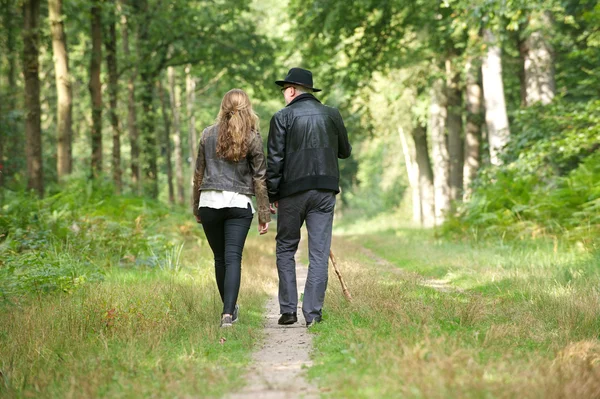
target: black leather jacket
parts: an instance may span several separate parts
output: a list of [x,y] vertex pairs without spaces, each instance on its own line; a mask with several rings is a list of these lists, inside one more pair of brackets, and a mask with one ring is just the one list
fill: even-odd
[[229,191],[249,195],[255,195],[257,203],[259,222],[265,223],[270,221],[270,212],[265,180],[266,166],[263,148],[263,143],[260,135],[257,131],[248,147],[248,154],[245,158],[236,163],[224,159],[217,156],[216,149],[218,134],[218,125],[212,125],[203,131],[199,145],[194,176],[193,201],[193,213],[198,217],[198,207],[202,190],[212,190]]
[[330,190],[339,193],[339,175],[338,158],[344,159],[350,156],[351,150],[346,129],[339,111],[335,108],[323,105],[311,94],[301,94],[271,118],[268,140],[267,173],[267,184],[269,199],[272,202],[299,192],[314,189]]

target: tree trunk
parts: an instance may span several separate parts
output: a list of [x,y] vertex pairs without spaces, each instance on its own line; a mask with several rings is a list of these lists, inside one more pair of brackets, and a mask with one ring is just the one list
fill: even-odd
[[44,192],[41,133],[41,114],[39,68],[39,34],[40,0],[25,0],[23,4],[24,27],[23,34],[23,74],[25,81],[25,100],[26,118],[25,125],[28,189],[36,191],[41,198]]
[[143,169],[145,179],[144,184],[144,193],[154,199],[158,199],[158,189],[157,144],[155,127],[154,93],[154,85],[155,75],[147,71],[141,73],[143,87],[141,98],[143,112],[142,121],[142,133]]
[[195,155],[196,157],[195,147],[197,143],[197,139],[195,125],[195,114],[194,110],[195,104],[195,90],[196,84],[195,80],[191,75],[191,66],[189,65],[185,68],[186,78],[186,94],[187,116],[189,124],[189,155],[190,163],[194,169],[195,165]]
[[[132,184],[134,192],[140,195],[140,184],[141,180],[139,164],[139,157],[140,153],[139,146],[139,134],[137,124],[137,119],[135,95],[135,81],[137,74],[137,69],[135,66],[130,73],[127,84],[128,94],[127,102],[128,104],[128,114],[127,121],[131,151],[131,164]],[[121,18],[122,28],[122,32],[123,52],[126,59],[132,63],[129,42],[129,37],[127,17],[124,13]]]
[[[4,178],[5,172],[4,151],[5,131],[9,129],[5,128],[8,121],[5,115],[6,111],[5,109],[5,105],[8,102],[4,100],[7,95],[0,86],[0,208],[4,201]],[[0,83],[2,83],[1,79]]]
[[500,155],[510,136],[505,100],[502,76],[501,55],[501,50],[497,43],[495,36],[490,30],[484,29],[484,39],[487,44],[487,52],[483,60],[482,70],[483,88],[486,114],[485,117],[487,128],[490,152],[490,160],[493,165],[500,165],[502,162]]
[[100,75],[101,71],[102,53],[102,33],[101,10],[99,0],[94,0],[91,10],[91,36],[92,46],[90,64],[90,74],[89,89],[91,97],[92,107],[92,126],[91,137],[92,141],[91,174],[92,178],[97,177],[102,173],[102,103],[101,80]]
[[433,179],[433,173],[430,160],[427,139],[427,132],[425,126],[417,123],[412,131],[412,135],[415,145],[416,161],[418,168],[418,181],[421,204],[421,219],[423,227],[429,228],[435,226],[435,201]]
[[23,58],[23,54],[17,43],[21,41],[18,36],[22,34],[22,22],[18,15],[23,15],[23,1],[16,2],[12,0],[2,0],[0,9],[2,13],[2,22],[6,51],[3,55],[7,63],[6,75],[8,87],[3,107],[7,117],[2,133],[5,158],[2,169],[2,173],[4,181],[17,173],[24,173],[27,164],[26,147],[26,136],[21,125],[23,113],[14,111],[26,109],[22,101],[22,90],[17,83],[17,75],[21,73],[18,60]]
[[450,197],[453,202],[462,199],[463,185],[464,145],[462,135],[463,126],[462,121],[462,95],[460,87],[460,73],[457,67],[457,60],[454,58],[446,60],[446,82],[447,104],[447,118],[446,122],[448,135],[448,145],[450,168],[450,174],[449,178],[450,188]]
[[168,67],[168,75],[170,99],[173,117],[173,127],[175,132],[174,139],[175,168],[177,191],[177,200],[179,204],[184,205],[185,200],[183,169],[182,146],[182,138],[180,124],[180,109],[181,105],[180,96],[180,89],[176,82],[175,71],[173,67]]
[[429,123],[432,141],[432,148],[434,179],[435,207],[435,222],[437,226],[443,223],[450,208],[450,201],[449,170],[450,165],[447,138],[445,132],[445,125],[447,114],[447,109],[446,100],[444,97],[444,84],[442,80],[438,78],[434,83],[431,89],[431,103],[429,113]]
[[519,72],[520,94],[520,107],[526,107],[527,103],[527,93],[525,73],[525,63],[526,53],[527,53],[525,40],[521,40],[518,36],[515,44],[517,44],[517,48],[519,52]]
[[164,124],[164,137],[163,146],[166,159],[167,176],[169,197],[169,201],[171,204],[175,203],[172,166],[171,154],[170,131],[170,121],[168,113],[168,106],[165,94],[165,90],[160,79],[157,82],[157,88],[161,105],[162,113]]
[[471,185],[479,169],[480,165],[481,129],[482,120],[481,111],[481,105],[482,93],[479,81],[479,68],[474,67],[470,58],[466,64],[466,90],[467,118],[465,148],[464,177],[464,195],[463,200],[469,200],[472,191]]
[[544,104],[550,103],[554,97],[556,92],[554,74],[554,62],[553,51],[548,40],[549,35],[546,33],[552,25],[552,18],[549,11],[536,12],[531,18],[530,23],[530,27],[533,31],[525,41],[524,46],[524,70],[526,90],[526,105],[529,106],[537,102]]
[[108,35],[105,36],[106,60],[108,75],[108,87],[110,111],[110,118],[112,130],[112,140],[113,144],[112,153],[112,173],[117,195],[122,192],[121,146],[120,140],[121,132],[117,111],[118,107],[118,79],[117,56],[116,16],[114,12],[110,16],[110,20],[108,24]]
[[65,176],[72,172],[72,88],[69,67],[68,54],[64,29],[62,10],[62,0],[48,0],[50,26],[51,30],[54,59],[56,85],[57,93],[57,128],[58,132],[57,149],[57,172],[59,181]]
[[416,224],[422,224],[421,207],[421,202],[419,186],[419,172],[415,160],[415,156],[412,150],[409,146],[403,128],[399,126],[398,131],[405,161],[405,165],[407,170],[407,175],[409,182],[412,197],[413,221]]

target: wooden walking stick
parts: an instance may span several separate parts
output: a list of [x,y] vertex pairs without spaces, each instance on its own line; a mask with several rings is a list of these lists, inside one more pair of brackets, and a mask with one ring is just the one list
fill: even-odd
[[334,269],[335,272],[341,284],[344,296],[345,296],[348,301],[352,301],[352,297],[339,270],[337,266],[337,263],[333,253],[331,249],[330,252],[329,256],[333,265]]

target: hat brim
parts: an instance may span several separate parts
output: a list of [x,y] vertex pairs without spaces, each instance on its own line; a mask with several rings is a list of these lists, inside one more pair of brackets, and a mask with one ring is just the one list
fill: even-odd
[[283,80],[279,80],[279,81],[274,82],[278,85],[283,87],[285,83],[290,84],[298,85],[309,89],[310,89],[314,92],[318,92],[322,91],[322,89],[314,88],[315,87],[310,87],[298,82],[295,82]]

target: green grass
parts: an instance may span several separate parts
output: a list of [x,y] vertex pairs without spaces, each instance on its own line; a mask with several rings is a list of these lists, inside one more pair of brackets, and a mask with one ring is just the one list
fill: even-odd
[[[316,363],[310,370],[310,377],[320,386],[326,397],[362,398],[511,397],[596,397],[600,391],[600,267],[599,256],[559,245],[555,253],[554,243],[481,243],[474,245],[439,240],[430,232],[406,229],[335,238],[333,248],[354,300],[351,304],[344,300],[336,277],[331,274],[325,309],[325,322],[315,328],[313,359]],[[431,279],[437,279],[441,290],[428,287]],[[361,250],[361,246],[368,248],[372,253]]]
[[267,298],[266,287],[274,284],[274,256],[266,241],[251,232],[244,255],[242,285],[240,293],[240,321],[231,329],[219,329],[219,322],[222,306],[214,280],[212,253],[191,213],[156,202],[133,197],[113,197],[110,192],[91,192],[80,186],[41,201],[19,197],[9,198],[0,223],[4,236],[0,242],[0,389],[0,397],[78,398],[83,397],[218,397],[243,384],[243,375],[254,346],[262,337],[263,307]]

